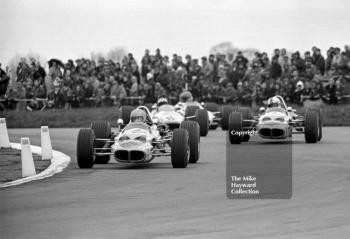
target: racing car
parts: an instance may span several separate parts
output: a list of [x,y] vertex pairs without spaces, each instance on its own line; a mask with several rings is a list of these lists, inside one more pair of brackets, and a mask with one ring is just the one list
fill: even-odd
[[118,119],[118,133],[112,132],[110,123],[107,121],[96,121],[91,123],[91,127],[79,130],[77,142],[77,160],[79,168],[91,168],[96,164],[107,164],[112,156],[117,162],[125,164],[143,164],[151,162],[155,157],[166,156],[170,156],[173,168],[186,168],[188,163],[196,163],[199,158],[199,126],[197,122],[193,121],[182,121],[178,129],[170,130],[167,125],[162,124],[152,121],[149,110],[144,106],[139,106],[130,113],[130,121],[125,125],[122,119]]
[[159,96],[157,103],[151,106],[151,114],[153,119],[169,126],[170,129],[180,128],[179,127],[182,122],[186,120],[192,120],[197,121],[200,127],[200,136],[207,136],[209,129],[216,129],[220,120],[220,118],[216,115],[221,112],[218,112],[217,107],[215,112],[209,110],[206,106],[212,107],[209,109],[213,109],[216,105],[205,105],[195,101],[193,101],[192,93],[188,92],[183,92],[180,96],[180,101],[174,106],[170,105],[167,100],[166,96]]
[[243,111],[237,110],[230,113],[228,126],[229,130],[229,140],[231,144],[239,144],[243,141],[249,141],[251,132],[256,132],[261,138],[278,140],[292,137],[292,134],[304,134],[306,143],[316,143],[322,139],[322,118],[319,110],[315,109],[308,109],[305,114],[296,114],[296,110],[291,107],[287,107],[282,97],[278,95],[270,98],[267,102],[267,108],[263,107],[260,108],[260,114],[256,116],[253,116],[250,111]]

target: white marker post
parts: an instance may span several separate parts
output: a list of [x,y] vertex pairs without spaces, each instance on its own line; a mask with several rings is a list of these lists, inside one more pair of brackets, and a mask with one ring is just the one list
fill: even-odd
[[31,149],[29,138],[21,138],[21,152],[22,170],[22,177],[26,177],[36,175],[36,172],[32,154]]
[[42,151],[41,156],[42,154],[42,160],[50,160],[53,158],[52,147],[50,137],[49,130],[48,126],[41,126],[41,147]]
[[10,148],[10,143],[9,139],[8,132],[6,124],[6,119],[4,118],[0,118],[0,148]]

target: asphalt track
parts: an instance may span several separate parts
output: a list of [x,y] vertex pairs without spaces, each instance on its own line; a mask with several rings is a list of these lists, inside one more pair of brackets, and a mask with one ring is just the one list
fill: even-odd
[[[0,238],[7,238],[350,238],[350,151],[349,128],[324,128],[324,138],[319,144],[304,144],[302,134],[293,138],[293,195],[291,199],[279,200],[229,200],[226,196],[226,154],[226,145],[225,134],[222,130],[210,131],[209,136],[201,139],[201,155],[199,163],[184,169],[173,169],[168,158],[159,158],[147,166],[131,167],[120,166],[114,163],[86,170],[78,169],[75,160],[75,150],[77,129],[50,129],[53,147],[71,156],[73,161],[65,171],[50,178],[0,190]],[[9,133],[12,142],[19,142],[20,137],[29,136],[32,144],[40,145],[40,129],[10,129]]]

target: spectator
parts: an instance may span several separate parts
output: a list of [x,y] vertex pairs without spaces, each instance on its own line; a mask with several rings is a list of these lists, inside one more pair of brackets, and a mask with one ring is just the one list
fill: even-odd
[[32,109],[37,109],[35,110],[42,109],[44,105],[43,100],[45,97],[46,99],[46,92],[41,80],[40,77],[34,80],[34,87],[32,91],[33,91],[32,101],[31,101],[29,106],[28,107],[29,110],[32,111]]
[[9,81],[10,79],[8,75],[9,71],[8,73],[8,67],[5,72],[1,67],[1,62],[0,64],[0,98],[3,98],[4,97],[7,90],[8,84],[9,86]]
[[338,99],[337,97],[336,86],[333,78],[330,78],[329,81],[328,85],[325,87],[326,93],[326,99],[329,104],[337,104]]
[[278,63],[278,59],[279,55],[272,58],[270,69],[271,78],[273,79],[277,79],[281,77],[282,73],[282,69],[280,64]]
[[120,105],[120,101],[126,97],[126,92],[124,86],[117,81],[114,81],[110,91],[110,98],[113,102],[113,105]]
[[52,90],[48,96],[48,107],[51,108],[59,109],[63,108],[65,104],[64,97],[63,93],[62,93],[60,88],[59,85],[54,85],[54,89]]
[[296,88],[292,97],[293,101],[293,103],[300,105],[302,104],[302,95],[304,95],[304,83],[303,85],[302,81],[298,81],[296,85]]
[[314,54],[312,58],[312,62],[315,66],[317,70],[319,70],[322,75],[324,75],[325,71],[325,60],[323,56],[321,54],[321,50],[319,48],[315,48],[314,50]]

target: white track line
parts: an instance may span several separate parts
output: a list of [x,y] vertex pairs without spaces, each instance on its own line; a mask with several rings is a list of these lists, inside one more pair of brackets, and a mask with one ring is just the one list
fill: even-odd
[[[44,178],[53,176],[53,175],[62,171],[68,166],[71,160],[71,158],[67,155],[61,152],[54,150],[53,151],[53,158],[51,159],[51,163],[47,169],[38,174],[13,181],[2,184],[0,184],[0,188],[8,187],[17,185],[35,180],[43,179]],[[41,147],[31,145],[31,149],[32,153],[36,154],[41,156]],[[19,150],[21,150],[21,144],[17,143],[10,143],[11,148]]]

